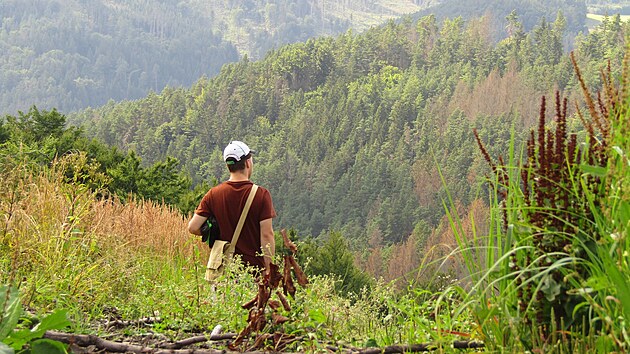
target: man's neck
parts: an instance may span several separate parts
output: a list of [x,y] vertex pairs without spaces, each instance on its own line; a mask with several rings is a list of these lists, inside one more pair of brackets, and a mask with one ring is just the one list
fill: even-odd
[[249,181],[249,179],[246,174],[238,173],[230,173],[230,176],[229,181],[232,182],[238,182]]

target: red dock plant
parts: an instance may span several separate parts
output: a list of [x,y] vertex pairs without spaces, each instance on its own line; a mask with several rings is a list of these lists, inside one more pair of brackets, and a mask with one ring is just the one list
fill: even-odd
[[[627,267],[628,256],[619,251],[622,259],[611,261],[611,270],[623,284],[621,290],[606,289],[608,296],[594,295],[601,289],[595,286],[596,279],[608,276],[600,258],[603,253],[615,254],[610,247],[602,251],[602,245],[607,245],[611,234],[617,232],[617,248],[621,237],[619,226],[603,227],[602,219],[617,217],[610,213],[621,204],[612,200],[611,195],[628,203],[628,189],[620,190],[618,180],[628,185],[628,168],[613,173],[613,167],[625,166],[619,142],[630,145],[619,131],[628,130],[628,55],[625,62],[621,88],[616,87],[609,67],[601,73],[603,89],[593,97],[584,80],[572,52],[571,57],[577,78],[584,94],[587,114],[583,113],[576,103],[576,113],[584,128],[584,133],[568,133],[568,100],[556,92],[554,117],[552,122],[547,121],[547,99],[542,97],[537,129],[532,129],[524,151],[526,155],[520,162],[506,167],[501,156],[496,164],[488,153],[478,133],[474,131],[481,152],[495,174],[494,186],[502,213],[502,222],[497,234],[504,237],[506,267],[497,278],[512,280],[507,288],[515,295],[504,305],[512,318],[524,324],[516,332],[519,341],[528,349],[537,348],[558,333],[599,333],[613,330],[614,325],[604,320],[611,314],[599,313],[605,307],[597,303],[630,295],[629,278],[622,268]],[[627,351],[622,335],[608,333],[605,338],[612,338],[611,347]],[[630,304],[619,312],[630,316]],[[621,164],[615,162],[619,154],[622,158]],[[621,234],[627,234],[624,224]],[[578,146],[578,139],[586,142]]]

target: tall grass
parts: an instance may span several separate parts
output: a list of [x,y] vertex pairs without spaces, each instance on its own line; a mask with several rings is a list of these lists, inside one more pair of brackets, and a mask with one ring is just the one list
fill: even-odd
[[[579,68],[575,68],[584,91],[587,113],[577,111],[585,131],[583,144],[578,144],[578,135],[567,133],[567,102],[557,95],[554,121],[546,122],[546,103],[543,97],[537,131],[533,131],[527,145],[521,150],[512,145],[507,162],[500,158],[497,163],[488,155],[480,138],[475,132],[482,153],[492,168],[494,178],[490,182],[494,187],[490,197],[493,209],[489,234],[475,241],[472,246],[462,230],[457,214],[450,214],[452,228],[457,231],[459,249],[470,271],[471,289],[454,287],[465,299],[460,311],[472,310],[480,333],[492,350],[529,350],[545,352],[626,352],[630,343],[626,329],[626,319],[630,312],[630,284],[628,230],[630,219],[630,178],[628,154],[630,150],[630,107],[627,55],[623,77],[617,85],[609,72],[602,72],[604,87],[595,98],[582,82]],[[479,248],[486,250],[486,262],[480,265],[475,258]]]
[[0,210],[4,218],[3,231],[2,283],[17,282],[24,297],[25,306],[43,309],[50,309],[58,307],[75,307],[82,312],[92,314],[99,311],[95,304],[107,304],[112,296],[122,298],[136,291],[138,284],[134,277],[138,269],[166,261],[172,261],[192,255],[195,248],[190,236],[185,233],[184,220],[169,208],[150,202],[141,202],[130,200],[125,204],[115,200],[97,200],[97,193],[83,185],[67,183],[70,164],[75,166],[86,163],[85,156],[69,155],[53,164],[51,168],[36,172],[22,161],[5,162],[3,166],[15,166],[4,171],[1,177],[3,185],[7,186],[0,201]]

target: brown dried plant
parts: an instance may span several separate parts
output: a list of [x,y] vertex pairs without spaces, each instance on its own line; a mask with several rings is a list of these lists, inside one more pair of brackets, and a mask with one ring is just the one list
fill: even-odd
[[[272,263],[270,272],[260,279],[258,286],[258,292],[253,299],[242,305],[243,308],[249,310],[248,323],[229,346],[230,349],[250,352],[259,349],[270,349],[277,352],[282,350],[295,341],[300,339],[296,335],[284,333],[281,329],[271,333],[266,333],[265,330],[273,330],[274,326],[281,325],[290,319],[280,314],[280,308],[291,312],[291,307],[287,298],[288,294],[294,298],[296,291],[292,273],[295,274],[297,283],[302,287],[306,287],[309,282],[306,275],[295,259],[297,247],[289,238],[286,230],[282,228],[281,233],[286,253],[283,257],[284,263],[284,269],[282,273],[277,265]],[[248,338],[253,333],[257,333],[253,343],[249,343]],[[274,294],[277,296],[278,300],[271,299]],[[282,292],[278,289],[282,285]]]

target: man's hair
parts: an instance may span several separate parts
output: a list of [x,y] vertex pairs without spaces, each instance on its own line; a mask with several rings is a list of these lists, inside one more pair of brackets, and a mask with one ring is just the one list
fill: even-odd
[[243,157],[242,156],[240,161],[236,161],[232,158],[228,158],[226,162],[228,168],[231,173],[235,172],[240,171],[245,169],[246,164],[246,160],[247,160],[252,157],[251,153],[250,153]]

